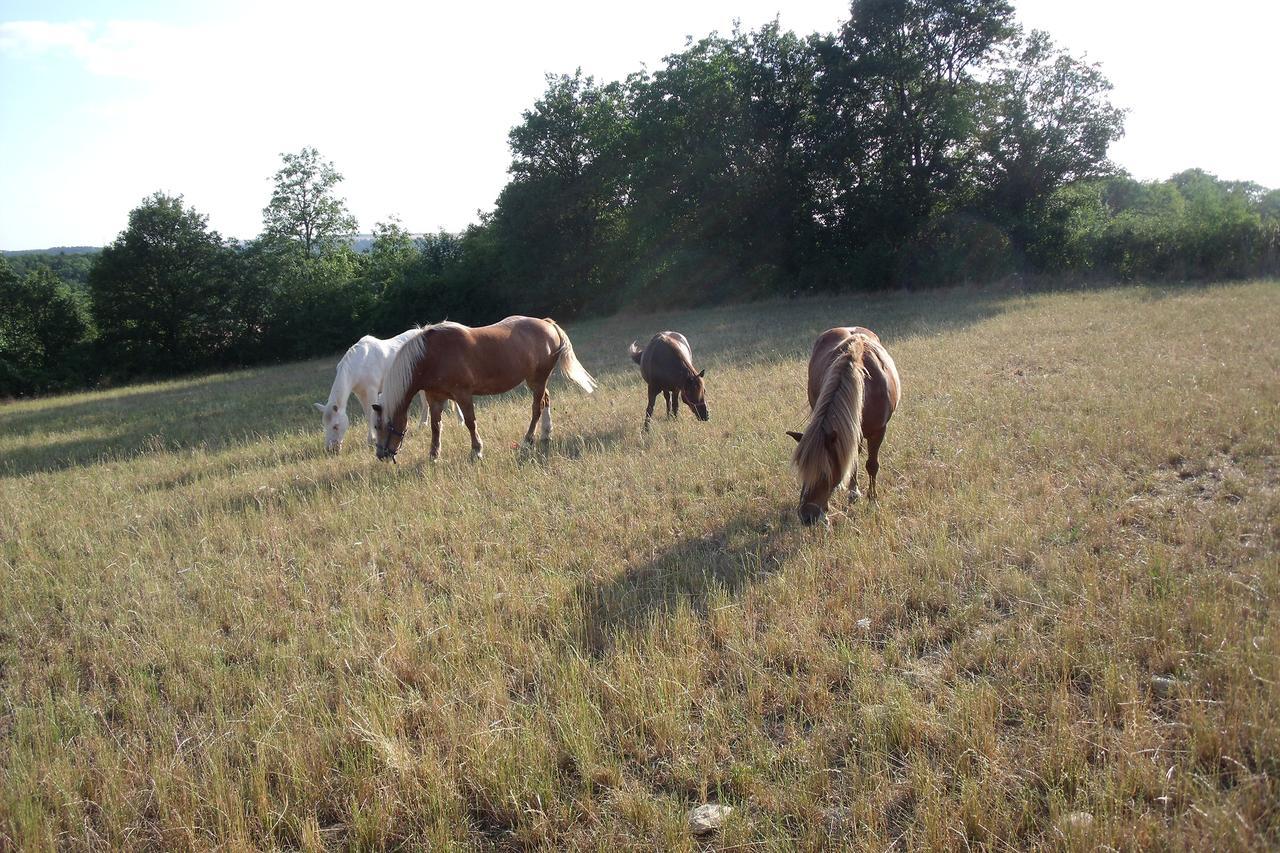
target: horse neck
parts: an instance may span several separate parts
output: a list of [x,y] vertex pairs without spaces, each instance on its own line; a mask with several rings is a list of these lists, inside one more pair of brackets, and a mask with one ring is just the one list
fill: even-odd
[[337,405],[339,411],[344,411],[349,397],[352,392],[354,381],[350,364],[345,356],[337,368],[328,401],[328,406]]
[[[417,392],[418,376],[426,356],[425,346],[419,335],[405,342],[397,352],[384,373],[383,384],[383,404],[386,408],[386,414],[393,421],[408,409],[411,401]],[[389,381],[394,387],[399,399],[393,399],[387,386]],[[392,373],[403,368],[407,372],[402,376],[393,376]],[[408,364],[400,364],[404,358],[414,359]]]

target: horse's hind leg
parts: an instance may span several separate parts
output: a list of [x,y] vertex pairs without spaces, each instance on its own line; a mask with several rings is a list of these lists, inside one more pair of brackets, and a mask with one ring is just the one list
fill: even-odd
[[524,440],[525,445],[532,445],[534,440],[534,434],[540,418],[544,418],[544,434],[550,430],[550,417],[549,412],[544,416],[543,411],[544,402],[548,399],[545,388],[546,383],[537,383],[528,380],[526,383],[532,394],[531,419]]
[[552,422],[551,405],[549,396],[549,392],[544,390],[542,402],[541,427],[541,440],[545,443],[549,443],[552,433]]
[[470,433],[472,442],[472,459],[482,459],[483,444],[477,433],[474,412],[473,398],[469,395],[458,395],[455,399],[463,414],[464,421]]
[[874,502],[877,498],[876,480],[879,468],[878,457],[878,452],[885,434],[883,430],[867,438],[868,450],[868,455],[866,467],[869,478],[868,498]]
[[[650,384],[648,388],[648,403],[645,415],[643,430],[648,431],[649,429],[654,407],[659,391],[656,385]],[[664,401],[665,399],[665,391],[664,393]]]

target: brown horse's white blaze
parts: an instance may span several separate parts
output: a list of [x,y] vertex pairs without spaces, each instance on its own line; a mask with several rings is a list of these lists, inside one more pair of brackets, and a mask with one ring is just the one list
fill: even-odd
[[558,364],[563,374],[590,394],[596,383],[577,359],[568,336],[553,320],[514,316],[487,327],[471,328],[450,321],[425,328],[403,345],[383,380],[382,402],[376,406],[378,459],[394,459],[404,438],[408,406],[415,392],[424,391],[429,405],[432,430],[431,459],[438,458],[440,442],[440,417],[445,401],[452,400],[458,405],[471,436],[473,456],[480,457],[484,448],[475,428],[474,397],[504,393],[525,382],[532,394],[532,415],[524,441],[532,445],[535,429],[541,420],[543,441],[550,439],[552,426],[549,395],[546,388],[551,373]]
[[861,327],[839,327],[826,331],[815,343],[809,364],[808,391],[811,415],[803,433],[788,432],[798,442],[792,462],[801,483],[799,515],[805,525],[824,519],[832,492],[847,482],[851,502],[861,496],[857,486],[857,464],[860,447],[865,439],[868,453],[869,497],[876,500],[876,479],[879,469],[878,452],[888,424],[900,400],[900,381],[895,363],[873,332]]

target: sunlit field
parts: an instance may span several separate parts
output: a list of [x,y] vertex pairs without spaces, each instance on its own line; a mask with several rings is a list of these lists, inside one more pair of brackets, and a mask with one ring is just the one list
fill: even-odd
[[[471,463],[465,428],[447,418],[440,463],[427,462],[429,434],[411,431],[397,466],[376,462],[357,413],[342,454],[326,456],[312,402],[325,399],[337,358],[0,406],[0,849],[96,848],[771,849],[1273,848],[1280,838],[1280,284],[1264,283],[1023,295],[976,289],[795,301],[564,324],[600,389],[589,397],[558,376],[550,386],[557,434],[545,453],[519,451],[530,404],[525,392],[483,400],[477,414],[486,457]],[[785,430],[803,426],[807,350],[822,329],[856,322],[876,330],[899,363],[905,394],[882,449],[879,505],[838,506],[829,531],[801,528]],[[643,436],[644,391],[626,346],[666,327],[685,332],[707,377],[711,422],[656,419]],[[686,815],[703,802],[734,808],[715,834],[692,836]]]

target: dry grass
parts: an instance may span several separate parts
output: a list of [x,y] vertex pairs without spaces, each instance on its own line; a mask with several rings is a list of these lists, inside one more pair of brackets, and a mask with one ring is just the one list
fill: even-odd
[[[479,413],[489,458],[472,465],[464,430],[449,422],[439,465],[426,464],[426,436],[411,434],[398,467],[376,463],[355,428],[341,457],[325,457],[311,401],[325,395],[334,359],[0,407],[0,848],[581,848],[602,849],[969,848],[1265,848],[1280,845],[1280,456],[1280,288],[1266,284],[1022,296],[976,291],[780,303],[658,317],[621,318],[569,327],[581,359],[603,384],[593,398],[555,380],[556,439],[546,456],[521,457],[511,447],[527,424],[527,397],[488,400]],[[827,532],[799,528],[786,435],[804,420],[804,358],[818,331],[853,321],[877,329],[899,363],[906,392],[883,449],[879,507],[856,505]],[[659,422],[642,438],[644,395],[626,345],[663,327],[686,331],[707,374],[712,422]],[[688,836],[684,814],[706,800],[736,807],[721,834],[704,843]]]

